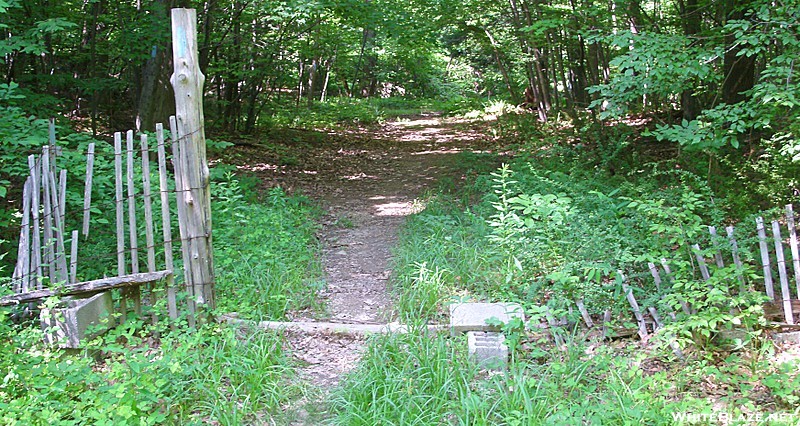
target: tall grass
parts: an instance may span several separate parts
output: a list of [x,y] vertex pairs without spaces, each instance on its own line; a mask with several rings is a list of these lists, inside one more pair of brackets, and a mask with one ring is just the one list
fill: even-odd
[[349,375],[333,398],[332,404],[335,415],[334,423],[344,425],[381,425],[396,424],[435,425],[449,423],[459,410],[460,401],[468,395],[470,382],[475,378],[476,369],[463,361],[466,349],[463,341],[448,339],[444,336],[416,330],[408,334],[376,336],[370,341],[368,349],[357,370]]
[[237,312],[244,318],[257,319],[282,319],[289,309],[315,308],[317,292],[323,287],[322,270],[318,255],[319,247],[315,234],[317,226],[313,220],[317,210],[304,198],[285,194],[280,188],[274,188],[264,200],[249,201],[238,179],[229,174],[225,179],[216,182],[212,190],[215,200],[213,207],[215,234],[214,246],[215,254],[217,304],[220,311]]
[[238,335],[233,329],[223,325],[207,325],[197,329],[178,328],[175,332],[165,328],[158,329],[161,336],[159,344],[153,345],[152,328],[132,319],[92,342],[82,352],[70,354],[43,345],[41,330],[8,325],[0,314],[0,332],[6,342],[0,353],[0,369],[6,373],[0,385],[0,425],[44,425],[125,424],[148,425],[173,424],[203,424],[238,425],[258,422],[280,415],[280,407],[299,392],[293,384],[293,371],[289,359],[282,349],[282,336],[272,332],[260,332],[247,336]]

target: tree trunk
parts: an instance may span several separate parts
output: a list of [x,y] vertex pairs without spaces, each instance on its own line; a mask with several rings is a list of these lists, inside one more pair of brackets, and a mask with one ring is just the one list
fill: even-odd
[[[684,34],[690,39],[700,33],[701,29],[701,12],[698,6],[698,0],[686,0],[685,4],[681,1],[679,1],[680,14],[684,25]],[[681,92],[681,98],[682,118],[688,121],[694,120],[700,114],[700,106],[692,88]]]
[[[755,69],[756,55],[749,56],[745,55],[738,55],[742,51],[742,47],[736,44],[736,38],[734,34],[727,34],[725,37],[726,48],[723,61],[724,61],[723,102],[727,104],[734,104],[746,100],[748,96],[743,93],[752,89],[755,81]],[[741,20],[747,18],[745,11],[748,2],[740,0],[729,0],[725,3],[726,9],[726,16],[727,20]]]

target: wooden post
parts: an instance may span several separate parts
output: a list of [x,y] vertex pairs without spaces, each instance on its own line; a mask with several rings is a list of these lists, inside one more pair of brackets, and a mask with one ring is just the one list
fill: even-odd
[[638,333],[642,341],[646,341],[648,338],[648,334],[645,321],[638,303],[633,295],[632,288],[627,285],[625,276],[622,271],[618,271],[618,274],[621,280],[623,290],[628,301],[631,307],[638,324]]
[[784,315],[785,319],[788,324],[794,324],[791,302],[791,296],[789,286],[788,276],[785,263],[785,258],[782,243],[782,239],[780,231],[780,225],[778,221],[773,221],[772,225],[776,256],[776,261],[779,273],[779,277],[781,288],[782,303],[784,310]]
[[694,252],[701,274],[703,281],[709,281],[710,277],[710,273],[706,263],[704,257],[698,244],[695,244],[691,246]]
[[[129,235],[131,262],[131,272],[135,274],[139,273],[138,246],[138,231],[136,213],[134,173],[134,133],[130,129],[126,134],[126,150],[127,166],[126,170],[128,202],[128,213]],[[133,303],[136,314],[141,314],[141,292],[140,287],[136,286],[122,291],[129,296]]]
[[88,237],[89,232],[90,212],[91,202],[92,186],[93,172],[95,149],[95,143],[90,143],[88,147],[86,175],[85,180],[83,216],[83,225],[82,232],[84,237]]
[[[188,224],[187,214],[185,210],[186,203],[180,201],[183,194],[178,190],[186,185],[183,182],[183,174],[179,170],[181,166],[180,161],[181,156],[180,154],[179,137],[177,127],[177,121],[174,115],[170,117],[171,144],[173,159],[173,165],[175,170],[176,206],[179,228],[179,234],[183,236],[188,234],[187,230]],[[185,284],[187,295],[187,305],[188,311],[187,320],[190,327],[194,328],[195,324],[195,316],[196,309],[195,298],[193,294],[194,288],[188,281]],[[188,245],[182,241],[180,245],[182,258],[187,260],[191,258]],[[184,261],[184,270],[185,280],[188,280],[188,276],[189,266]]]
[[742,270],[743,269],[741,260],[738,251],[738,245],[736,240],[734,236],[734,228],[730,226],[726,227],[726,231],[731,247],[732,255],[737,272],[737,276],[740,282],[740,288],[739,290],[740,294],[745,293],[746,285]]
[[181,235],[182,243],[188,246],[189,258],[184,260],[187,284],[194,288],[193,294],[196,303],[214,310],[214,277],[213,270],[209,173],[206,157],[204,128],[203,97],[203,88],[205,77],[199,70],[197,43],[196,12],[192,9],[171,9],[174,73],[170,79],[175,92],[177,128],[180,148],[179,171],[184,177],[179,180],[182,184],[178,189],[177,204],[184,204],[186,215],[186,232]]
[[77,266],[78,258],[77,260],[78,252],[78,230],[73,230],[72,232],[70,262],[70,276],[69,283],[74,285],[77,281]]
[[32,233],[31,262],[31,271],[34,275],[36,289],[42,289],[42,245],[40,229],[41,229],[41,223],[39,211],[41,194],[40,191],[40,168],[37,164],[36,158],[33,154],[28,157],[28,162],[32,180],[31,209]]
[[766,293],[770,299],[774,300],[776,299],[773,286],[772,274],[771,272],[769,251],[768,249],[765,230],[763,220],[763,218],[759,217],[756,220],[760,251],[762,260],[765,288]]
[[30,226],[31,202],[31,196],[33,181],[32,177],[28,177],[24,185],[23,194],[23,203],[20,238],[18,248],[18,260],[14,275],[14,292],[18,293],[30,290],[31,268]]
[[583,319],[587,326],[587,327],[592,328],[594,327],[594,323],[589,314],[587,309],[585,307],[584,302],[582,298],[578,298],[576,301],[576,304]]
[[718,242],[718,238],[716,230],[716,227],[712,226],[708,226],[709,232],[712,238],[712,242],[717,248],[716,252],[714,256],[715,258],[715,262],[718,268],[724,268],[724,262],[721,250]]
[[[120,132],[116,132],[114,135],[115,164],[114,162],[115,172],[115,195],[116,217],[117,255],[117,276],[121,277],[126,275],[125,237],[124,236],[124,207],[122,169],[122,136]],[[128,298],[125,292],[121,292],[120,305],[120,311],[123,323],[127,313],[127,306]]]
[[43,259],[44,265],[47,269],[47,275],[51,284],[57,283],[55,260],[54,239],[52,227],[53,225],[53,215],[51,187],[49,182],[50,172],[49,174],[50,167],[49,163],[50,155],[50,151],[49,146],[43,146],[43,154],[41,158],[41,182],[43,190],[43,242],[42,240],[44,254]]
[[146,246],[147,254],[147,266],[148,272],[155,272],[156,268],[155,254],[154,231],[152,206],[151,185],[148,139],[146,134],[142,134],[140,138],[142,162],[142,172],[143,190],[145,213]]
[[793,209],[791,204],[785,206],[786,212],[787,224],[790,236],[790,246],[793,262],[793,266],[796,288],[797,292],[797,296],[800,300],[800,250],[798,246],[798,239],[795,224]]
[[122,180],[122,137],[120,132],[114,133],[115,164],[115,195],[116,217],[117,251],[117,275],[122,276],[126,274],[125,253],[124,224],[123,187]]
[[164,248],[165,266],[167,270],[173,271],[169,277],[167,283],[168,311],[171,319],[177,319],[176,290],[174,284],[174,270],[173,253],[171,222],[169,204],[169,190],[167,176],[167,169],[165,144],[163,124],[159,123],[156,126],[156,133],[158,144],[158,162],[162,220],[162,231]]

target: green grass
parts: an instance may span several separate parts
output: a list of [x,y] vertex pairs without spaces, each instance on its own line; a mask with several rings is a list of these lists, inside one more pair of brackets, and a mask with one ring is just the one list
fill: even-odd
[[[86,350],[67,352],[46,346],[37,324],[14,325],[8,317],[9,311],[3,308],[0,315],[0,425],[179,424],[218,424],[223,425],[266,424],[284,416],[282,409],[302,394],[291,359],[283,350],[283,336],[274,332],[254,331],[241,333],[226,325],[206,324],[197,329],[187,328],[185,317],[178,320],[175,331],[168,326],[170,321],[162,320],[154,327],[132,317],[103,337],[91,342]],[[318,210],[304,198],[287,195],[278,187],[262,198],[255,193],[249,180],[219,173],[215,173],[212,186],[217,307],[220,313],[238,312],[244,318],[282,318],[289,309],[301,309],[315,306],[316,290],[322,286],[314,221]],[[165,319],[164,306],[159,304],[143,316],[149,319],[150,311]]]
[[[496,374],[479,373],[463,356],[463,340],[422,334],[373,338],[362,365],[344,381],[334,400],[335,424],[584,425],[628,425],[715,424],[717,419],[759,413],[764,418],[771,413],[787,416],[797,411],[800,395],[797,362],[785,364],[775,360],[773,344],[764,341],[758,324],[759,300],[741,300],[743,313],[732,316],[714,307],[727,300],[714,299],[709,294],[729,295],[729,286],[739,285],[726,269],[715,271],[711,281],[703,282],[686,258],[690,242],[710,246],[705,225],[741,220],[751,224],[750,210],[730,215],[740,193],[729,199],[719,188],[712,189],[704,177],[680,166],[694,159],[661,160],[646,157],[645,150],[610,141],[591,143],[591,133],[580,144],[557,140],[576,136],[530,128],[520,155],[490,175],[484,169],[456,191],[447,187],[427,197],[424,210],[407,218],[394,253],[393,293],[401,320],[414,323],[443,321],[446,304],[453,299],[517,301],[530,308],[546,305],[557,315],[580,321],[577,311],[567,309],[580,296],[593,315],[610,308],[622,318],[631,316],[615,270],[639,272],[626,274],[647,291],[637,294],[640,304],[662,306],[661,295],[674,293],[690,299],[702,312],[694,317],[681,315],[665,329],[674,336],[709,336],[736,323],[750,334],[749,344],[733,355],[709,345],[684,345],[687,361],[675,361],[664,340],[657,336],[645,350],[636,343],[584,341],[580,333],[564,337],[568,344],[556,346],[549,335],[507,330],[513,356],[508,371]],[[671,258],[676,285],[655,289],[645,265],[662,257]],[[757,261],[746,247],[754,240],[744,231],[739,236],[742,259]],[[623,128],[595,129],[605,138],[630,138]],[[528,310],[533,324],[540,321],[541,308]],[[519,130],[501,121],[499,134]],[[681,422],[675,415],[692,414],[697,421]],[[424,412],[417,401],[429,401]],[[713,390],[725,388],[724,396]]]
[[332,400],[334,423],[344,425],[414,424],[423,425],[445,424],[450,422],[452,415],[460,410],[459,403],[469,395],[469,385],[475,377],[476,369],[468,365],[464,359],[466,348],[465,342],[417,330],[407,334],[386,335],[373,337],[358,369],[349,375]]
[[299,393],[298,388],[292,385],[293,372],[289,359],[282,351],[282,337],[272,332],[258,332],[245,336],[224,325],[208,325],[196,330],[181,328],[173,332],[160,328],[161,337],[156,346],[151,336],[153,329],[132,319],[91,343],[83,351],[68,353],[45,346],[39,329],[11,326],[0,317],[4,345],[0,355],[0,369],[6,376],[0,386],[0,425],[163,424],[208,424],[237,425],[250,423],[280,415],[280,406]]
[[[481,371],[464,356],[466,350],[464,339],[415,331],[409,335],[374,336],[359,367],[346,378],[333,396],[331,425],[442,425],[637,425],[716,424],[716,421],[678,422],[674,416],[683,415],[740,417],[760,413],[763,419],[772,413],[789,417],[796,408],[800,395],[797,361],[782,365],[767,356],[752,358],[753,352],[731,355],[723,361],[701,358],[680,365],[637,347],[611,346],[584,341],[578,336],[565,336],[567,344],[556,348],[547,335],[527,335],[525,344],[537,348],[518,350],[507,371],[491,373]],[[767,389],[771,402],[753,402],[752,390]],[[771,354],[771,345],[761,347],[765,356]],[[724,396],[714,392],[721,387],[726,389]]]
[[[519,357],[512,363],[507,371],[491,374],[481,371],[464,357],[465,350],[463,338],[454,339],[445,336],[416,332],[408,335],[376,336],[370,341],[368,350],[358,369],[349,375],[334,395],[332,402],[334,417],[330,423],[338,425],[369,425],[382,424],[405,425],[577,425],[663,425],[676,424],[671,413],[713,413],[712,405],[697,388],[709,372],[707,363],[699,362],[683,367],[664,367],[658,370],[644,370],[642,366],[659,360],[654,358],[645,359],[643,352],[605,347],[591,347],[577,339],[570,341],[566,350],[555,348],[545,339],[536,342],[540,349],[536,359]],[[720,375],[741,384],[782,371],[765,367],[758,374]],[[742,395],[732,395],[721,402],[730,406],[729,414],[742,414]],[[745,410],[754,408],[750,402]]]
[[226,180],[217,181],[212,190],[216,202],[212,204],[216,239],[214,241],[217,302],[218,310],[225,312],[237,312],[241,317],[251,319],[282,319],[289,309],[316,308],[316,292],[324,286],[318,254],[319,248],[315,233],[318,228],[314,221],[318,211],[304,198],[285,194],[280,188],[274,188],[264,200],[248,201],[238,179],[230,175]]

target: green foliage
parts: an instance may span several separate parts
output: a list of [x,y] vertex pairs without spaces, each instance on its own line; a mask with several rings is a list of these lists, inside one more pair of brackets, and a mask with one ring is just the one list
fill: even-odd
[[[85,351],[71,354],[43,345],[41,330],[11,325],[4,311],[0,311],[0,334],[4,342],[0,355],[0,367],[5,373],[0,389],[0,424],[47,424],[70,425],[93,424],[134,424],[139,425],[180,424],[214,422],[219,424],[234,425],[251,422],[267,413],[275,415],[296,390],[284,382],[292,377],[279,335],[263,332],[243,337],[227,326],[209,325],[194,331],[183,327],[173,331],[152,328],[132,319],[90,343]],[[157,345],[152,346],[154,330],[161,335]]]
[[[733,35],[739,56],[756,57],[766,57],[764,69],[759,71],[759,79],[747,93],[749,99],[733,104],[721,104],[705,109],[697,120],[685,121],[678,125],[658,125],[653,133],[659,140],[668,140],[677,142],[689,149],[717,151],[726,146],[739,147],[741,141],[748,139],[756,141],[763,136],[767,140],[776,140],[770,135],[777,135],[789,156],[797,143],[797,122],[800,112],[800,86],[793,77],[795,64],[800,58],[800,39],[795,29],[800,22],[796,2],[791,1],[777,6],[766,2],[756,2],[751,5],[751,20],[730,20],[725,27],[725,31]],[[767,46],[778,44],[780,49],[773,51]]]
[[466,349],[463,342],[451,340],[442,335],[430,335],[423,330],[413,330],[407,334],[394,334],[374,337],[370,340],[368,348],[358,368],[348,376],[332,400],[335,424],[354,425],[401,424],[436,425],[453,420],[453,414],[460,411],[461,402],[470,396],[469,384],[475,377],[476,369],[464,360]]
[[228,312],[238,312],[243,318],[260,319],[282,319],[288,310],[297,310],[314,306],[316,293],[324,285],[318,257],[318,244],[315,234],[317,227],[312,221],[317,213],[306,199],[296,196],[289,196],[279,187],[271,189],[264,202],[248,202],[239,180],[229,173],[222,179],[214,182],[212,209],[215,231],[214,247],[217,300],[218,309]]
[[[463,358],[462,342],[449,342],[442,337],[418,332],[407,335],[377,336],[370,341],[368,350],[359,368],[350,374],[336,393],[333,402],[335,417],[332,423],[345,425],[390,424],[438,425],[444,423],[470,425],[593,424],[676,424],[680,415],[693,414],[740,416],[757,413],[765,417],[774,407],[753,402],[754,392],[760,385],[782,405],[778,413],[789,414],[797,400],[797,377],[793,363],[781,364],[765,358],[750,360],[734,355],[714,363],[702,360],[681,365],[665,365],[660,358],[648,358],[637,348],[613,349],[607,346],[590,346],[571,338],[563,349],[551,347],[545,340],[526,341],[524,347],[534,346],[537,351],[521,350],[503,374],[476,374],[475,365]],[[726,394],[717,401],[700,389],[708,385],[726,387]]]
[[720,52],[705,50],[700,46],[691,44],[691,40],[684,36],[654,33],[634,34],[629,31],[623,31],[609,37],[609,44],[625,53],[615,57],[608,64],[615,69],[610,82],[589,88],[590,93],[597,93],[600,97],[591,103],[590,108],[601,108],[600,118],[621,117],[633,112],[643,99],[648,98],[647,102],[657,105],[675,94],[679,94],[686,90],[695,90],[699,85],[712,83],[716,75],[711,64],[712,58]]
[[411,267],[417,270],[416,274],[410,277],[404,276],[403,281],[396,286],[396,308],[401,314],[404,323],[422,322],[443,317],[442,308],[443,302],[448,294],[447,283],[452,282],[449,271],[442,270],[437,267],[433,270],[429,269],[424,262],[420,264],[415,264]]

